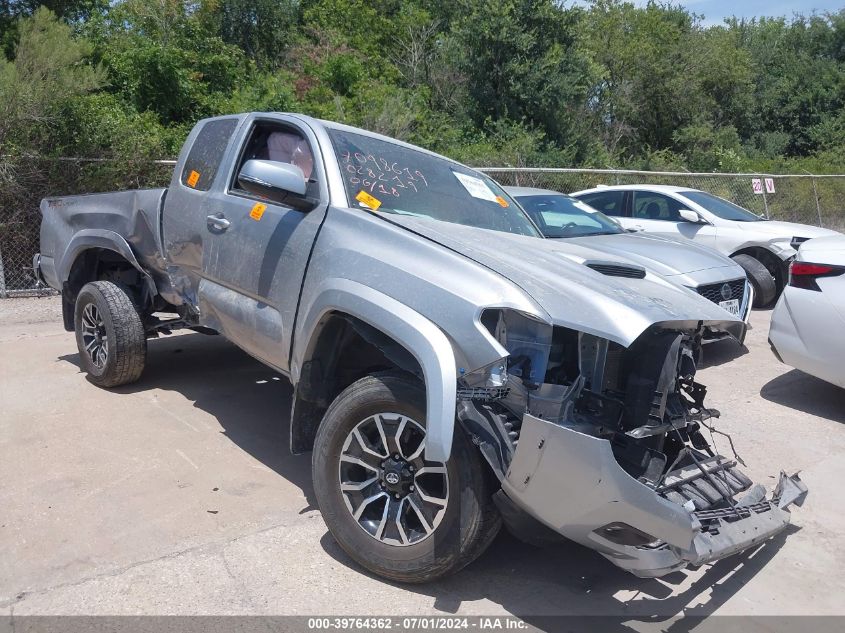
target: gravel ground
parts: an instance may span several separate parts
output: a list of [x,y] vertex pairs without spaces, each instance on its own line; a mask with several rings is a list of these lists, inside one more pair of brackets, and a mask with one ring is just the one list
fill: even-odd
[[794,525],[758,549],[700,569],[678,572],[657,580],[641,580],[621,571],[595,553],[572,543],[541,551],[501,534],[486,555],[452,578],[422,586],[401,586],[364,574],[337,548],[315,508],[310,480],[310,456],[289,456],[287,444],[290,384],[219,337],[184,333],[150,341],[147,370],[138,384],[110,391],[95,388],[80,371],[73,336],[62,329],[58,298],[0,300],[0,598],[0,614],[454,614],[517,615],[529,621],[544,614],[619,615],[638,623],[661,622],[675,615],[745,614],[758,615],[845,614],[845,497],[841,483],[845,478],[845,392],[777,363],[766,343],[769,312],[755,312],[746,351],[729,341],[708,345],[699,379],[709,387],[709,403],[724,412],[718,427],[731,434],[750,475],[770,487],[781,469],[801,472],[811,491],[806,505],[793,513]]
[[48,322],[61,322],[62,315],[60,296],[48,296],[46,297],[39,297],[0,299],[0,324],[6,326],[16,324],[28,324]]

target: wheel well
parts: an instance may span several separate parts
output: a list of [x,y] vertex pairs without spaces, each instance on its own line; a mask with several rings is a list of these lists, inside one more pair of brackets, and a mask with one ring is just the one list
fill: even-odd
[[143,305],[149,300],[145,295],[145,284],[142,276],[137,269],[118,252],[102,248],[91,248],[81,252],[74,261],[70,269],[67,280],[63,285],[62,294],[64,326],[67,331],[74,331],[74,308],[77,296],[84,285],[92,281],[105,280],[112,281],[126,288],[136,306]]
[[738,251],[732,254],[731,257],[738,255],[748,255],[758,260],[767,268],[774,278],[776,282],[778,291],[779,292],[783,289],[786,279],[784,262],[775,254],[763,247],[750,247]]
[[346,387],[364,376],[387,371],[402,372],[424,379],[422,369],[416,359],[406,348],[389,336],[359,319],[344,313],[334,312],[322,318],[308,348],[294,395],[291,419],[291,449],[295,454],[311,450],[320,421],[331,403]]

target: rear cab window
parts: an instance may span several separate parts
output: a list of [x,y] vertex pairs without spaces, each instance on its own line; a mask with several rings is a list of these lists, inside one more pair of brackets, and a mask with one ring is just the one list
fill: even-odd
[[233,118],[210,120],[203,125],[196,137],[184,164],[180,180],[183,185],[192,189],[200,191],[209,191],[218,171],[227,147],[238,123],[238,119]]
[[624,216],[624,205],[625,191],[601,191],[582,195],[579,195],[578,198],[594,208],[609,216],[618,217]]

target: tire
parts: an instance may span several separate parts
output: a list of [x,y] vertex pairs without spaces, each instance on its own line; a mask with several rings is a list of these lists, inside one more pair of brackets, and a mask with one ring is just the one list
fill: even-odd
[[82,367],[91,382],[102,387],[114,387],[131,383],[138,380],[144,368],[147,348],[144,328],[138,311],[126,291],[114,283],[106,281],[97,281],[84,285],[77,298],[74,311],[76,339]]
[[777,284],[775,279],[765,265],[755,258],[749,255],[744,254],[734,255],[733,260],[745,270],[748,279],[753,287],[755,295],[753,307],[758,308],[764,308],[771,304],[777,296]]
[[[479,556],[490,544],[501,526],[501,517],[492,500],[496,485],[477,448],[471,444],[458,424],[455,429],[451,457],[445,465],[445,475],[422,472],[435,464],[412,454],[420,450],[416,435],[424,433],[426,392],[418,379],[388,374],[362,378],[348,387],[332,402],[318,430],[313,451],[312,468],[316,499],[329,530],[342,549],[354,560],[368,570],[387,579],[409,583],[428,582],[458,571]],[[402,456],[408,458],[403,468],[411,468],[421,460],[424,468],[418,468],[410,480],[395,485],[400,487],[410,482],[411,493],[405,488],[399,501],[386,478],[398,463],[392,460],[386,468],[365,469],[341,460],[342,453],[346,456],[360,450],[362,445],[353,433],[355,429],[374,453],[390,456],[379,437],[385,437],[393,448],[397,428]],[[341,492],[341,478],[354,478],[348,469],[359,469],[359,478],[377,477],[377,481],[360,492]],[[381,494],[388,494],[368,504],[359,521],[352,514],[361,507],[356,500]],[[425,526],[409,500],[420,503],[429,520]],[[386,520],[396,506],[404,510],[399,522]],[[441,513],[431,512],[441,506],[420,500],[424,498],[447,502]],[[384,457],[365,457],[377,466]],[[373,432],[377,420],[385,432]],[[368,516],[374,517],[365,528]]]

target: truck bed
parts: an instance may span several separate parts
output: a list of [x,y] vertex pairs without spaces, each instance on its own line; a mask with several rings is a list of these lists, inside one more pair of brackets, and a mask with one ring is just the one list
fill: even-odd
[[170,285],[167,274],[161,235],[161,209],[168,189],[160,188],[49,198],[43,200],[40,208],[43,218],[41,229],[41,249],[39,267],[46,283],[59,290],[78,254],[87,248],[98,247],[116,250],[126,257],[126,250],[146,273],[152,277],[159,289],[169,289]]

